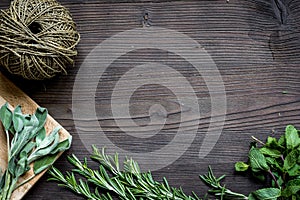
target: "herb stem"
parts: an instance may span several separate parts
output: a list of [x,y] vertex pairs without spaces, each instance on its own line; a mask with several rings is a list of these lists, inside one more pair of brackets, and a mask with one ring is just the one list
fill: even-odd
[[280,157],[283,162],[284,162],[284,156],[282,154]]
[[9,133],[6,129],[5,133],[6,132],[7,145],[7,149],[8,161],[10,160],[10,140]]
[[257,138],[253,136],[251,136],[253,140],[263,145],[264,145],[266,144]]
[[271,170],[268,170],[269,175],[270,174],[276,185],[276,187],[280,189],[280,186],[276,178],[272,172]]
[[3,189],[3,193],[2,200],[7,200],[8,197],[9,199],[8,193],[11,182],[11,176],[9,172],[10,171],[6,171],[5,180],[5,184]]
[[16,185],[14,188],[14,190],[18,188],[32,180],[35,176],[36,175],[31,175],[29,178]]

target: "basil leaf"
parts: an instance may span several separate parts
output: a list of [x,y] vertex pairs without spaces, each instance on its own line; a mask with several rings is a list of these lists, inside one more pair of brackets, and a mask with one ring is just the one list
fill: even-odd
[[0,120],[1,120],[4,127],[7,132],[10,128],[12,124],[12,112],[8,107],[8,103],[6,103],[1,107],[0,112]]
[[243,162],[237,162],[235,165],[235,170],[239,172],[246,171],[248,170],[249,166],[249,165]]
[[282,196],[286,197],[286,198],[296,194],[296,193],[300,191],[300,179],[293,179],[295,180],[291,180],[286,184],[286,188],[283,190],[282,195]]
[[56,153],[55,155],[51,155],[43,157],[44,158],[39,159],[34,162],[33,170],[35,175],[38,174],[49,167],[55,162],[57,155]]
[[293,126],[292,125],[288,125],[286,128],[285,133],[286,141],[286,145],[288,149],[292,149],[296,147],[300,144],[300,140],[297,129]]
[[268,171],[270,169],[268,165],[267,164],[265,156],[256,148],[254,147],[252,147],[249,152],[249,155],[250,165],[253,172],[266,171]]
[[255,197],[251,192],[248,197],[248,200],[257,200],[257,198],[255,198]]
[[280,171],[281,172],[283,172],[284,171],[282,166],[281,168],[281,166],[275,158],[270,157],[266,157],[267,164],[270,166],[271,166],[276,169]]
[[289,153],[288,154],[284,160],[284,165],[283,167],[285,171],[286,169],[286,171],[290,169],[295,166],[295,163],[296,165],[298,159],[299,153],[297,149],[294,150]]
[[267,147],[263,147],[259,149],[260,152],[266,156],[271,156],[269,157],[277,158],[281,157],[282,154],[281,153],[279,150],[273,149]]
[[300,165],[299,164],[295,164],[292,168],[287,171],[289,175],[289,176],[293,177],[294,176],[299,176],[300,174]]
[[252,173],[253,177],[254,177],[258,180],[262,182],[264,182],[266,179],[265,175],[260,172],[262,171],[257,172],[253,172],[252,170]]
[[270,135],[267,139],[265,146],[271,149],[284,150],[285,148],[284,146],[280,145],[279,141],[277,141],[277,139],[273,137],[270,137]]
[[264,189],[260,189],[252,193],[257,199],[262,200],[275,200],[279,197],[281,196],[281,190],[277,188],[262,188]]

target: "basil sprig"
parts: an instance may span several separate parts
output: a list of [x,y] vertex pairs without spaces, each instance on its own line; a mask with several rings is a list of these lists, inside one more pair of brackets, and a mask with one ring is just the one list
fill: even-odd
[[[248,156],[249,158],[247,163],[243,162],[236,162],[235,167],[236,171],[250,171],[254,176],[256,178],[263,182],[271,179],[271,182],[268,188],[264,188],[251,193],[249,196],[249,200],[259,200],[270,199],[274,200],[279,199],[289,199],[293,200],[300,199],[300,141],[299,132],[293,125],[288,125],[285,130],[285,132],[278,140],[274,137],[268,137],[265,143],[255,138],[256,142],[253,143]],[[259,148],[257,143],[262,144]]]
[[[39,107],[33,115],[23,114],[21,110],[21,106],[17,106],[12,112],[7,103],[0,108],[0,119],[4,128],[7,140],[7,147],[8,167],[3,173],[0,169],[0,200],[6,200],[10,198],[14,190],[23,185],[32,179],[38,174],[53,164],[59,152],[69,149],[71,144],[72,138],[70,135],[68,139],[60,142],[59,131],[62,127],[57,127],[47,136],[45,126],[48,114],[47,109]],[[20,182],[20,178],[30,170],[33,162],[33,175],[27,179]]]

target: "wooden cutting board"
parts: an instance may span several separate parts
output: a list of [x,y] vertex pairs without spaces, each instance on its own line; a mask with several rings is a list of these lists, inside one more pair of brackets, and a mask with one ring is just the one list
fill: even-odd
[[[7,102],[13,107],[17,106],[21,104],[23,113],[33,114],[38,106],[36,103],[10,81],[0,72],[0,106]],[[7,152],[6,139],[3,127],[0,127],[0,168],[3,170],[7,168]],[[11,200],[18,200],[22,198],[29,190],[39,179],[45,172],[44,171],[29,182],[16,190],[13,194]],[[49,114],[45,127],[48,134],[57,126],[59,125]],[[60,129],[60,139],[62,140],[66,139],[71,135],[64,129]],[[33,173],[33,171],[29,171],[23,178],[29,178]],[[60,153],[58,157],[61,155]]]

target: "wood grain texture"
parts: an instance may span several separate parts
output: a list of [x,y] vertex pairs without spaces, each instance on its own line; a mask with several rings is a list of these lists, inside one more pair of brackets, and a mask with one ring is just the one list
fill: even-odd
[[[50,114],[74,136],[74,142],[70,152],[77,154],[82,159],[90,154],[84,146],[80,136],[83,130],[78,130],[74,123],[72,105],[72,92],[77,73],[88,54],[101,42],[123,31],[144,27],[162,27],[180,32],[195,40],[204,47],[217,65],[225,85],[227,102],[227,110],[226,119],[222,134],[213,150],[203,159],[197,157],[209,124],[211,106],[209,93],[204,80],[189,63],[177,55],[155,49],[144,49],[131,52],[121,57],[109,67],[101,81],[99,81],[95,96],[85,98],[94,98],[99,123],[114,144],[133,152],[144,152],[162,147],[172,139],[173,133],[182,121],[180,120],[181,113],[176,103],[176,98],[170,89],[155,85],[145,85],[132,94],[130,113],[136,123],[142,126],[149,124],[150,107],[158,103],[164,107],[167,113],[167,123],[157,136],[148,140],[139,140],[124,134],[117,125],[111,113],[111,106],[126,106],[126,104],[111,105],[111,95],[118,80],[130,69],[145,62],[158,62],[169,66],[182,74],[192,85],[200,102],[201,116],[196,136],[188,150],[175,162],[153,173],[156,179],[160,179],[164,176],[168,178],[172,186],[181,186],[188,193],[192,191],[202,194],[208,189],[199,181],[198,175],[206,172],[209,164],[215,170],[217,175],[227,174],[226,185],[239,192],[247,193],[260,187],[248,177],[234,174],[234,162],[247,159],[248,145],[253,135],[262,140],[273,132],[277,136],[281,134],[286,124],[293,124],[300,129],[300,78],[299,74],[300,58],[300,0],[286,0],[280,9],[273,1],[259,0],[230,0],[228,4],[225,0],[196,1],[138,0],[99,1],[93,0],[60,0],[61,3],[69,8],[76,22],[82,39],[78,47],[79,54],[74,67],[69,67],[69,75],[58,77],[51,81],[39,82],[25,81],[4,73],[25,92],[40,105],[48,108]],[[28,194],[24,199],[53,199],[54,194],[57,199],[81,199],[62,188],[56,187],[56,183],[47,182],[44,176],[39,183]],[[70,166],[64,156],[55,165],[62,170],[69,170]],[[99,135],[97,127],[89,127],[88,139],[92,141]],[[9,6],[9,0],[2,0],[0,4],[0,9]],[[196,116],[191,115],[182,122],[197,120]],[[125,89],[118,95],[121,99],[130,91]],[[159,73],[153,72],[152,76],[165,78]],[[171,152],[161,156],[172,156]],[[136,131],[133,125],[129,130]],[[87,72],[86,77],[94,75]],[[81,102],[83,106],[85,102],[83,98]],[[176,85],[175,90],[181,87]],[[151,164],[156,164],[154,159]]]
[[[18,105],[22,105],[22,113],[33,114],[38,107],[38,105],[18,88],[0,73],[0,107],[7,102],[9,103],[12,109]],[[6,141],[5,133],[2,126],[0,128],[0,166],[1,170],[7,169],[7,145]],[[25,195],[32,187],[41,177],[45,172],[45,171],[38,175],[30,181],[17,189],[13,193],[11,199],[16,200],[22,199]],[[48,116],[45,126],[45,128],[48,135],[53,129],[60,125],[50,116]],[[67,139],[70,135],[65,129],[61,129],[59,133],[61,141]],[[32,169],[22,177],[20,179],[20,183],[25,180],[31,177],[34,173]],[[60,152],[59,156],[62,154]]]

